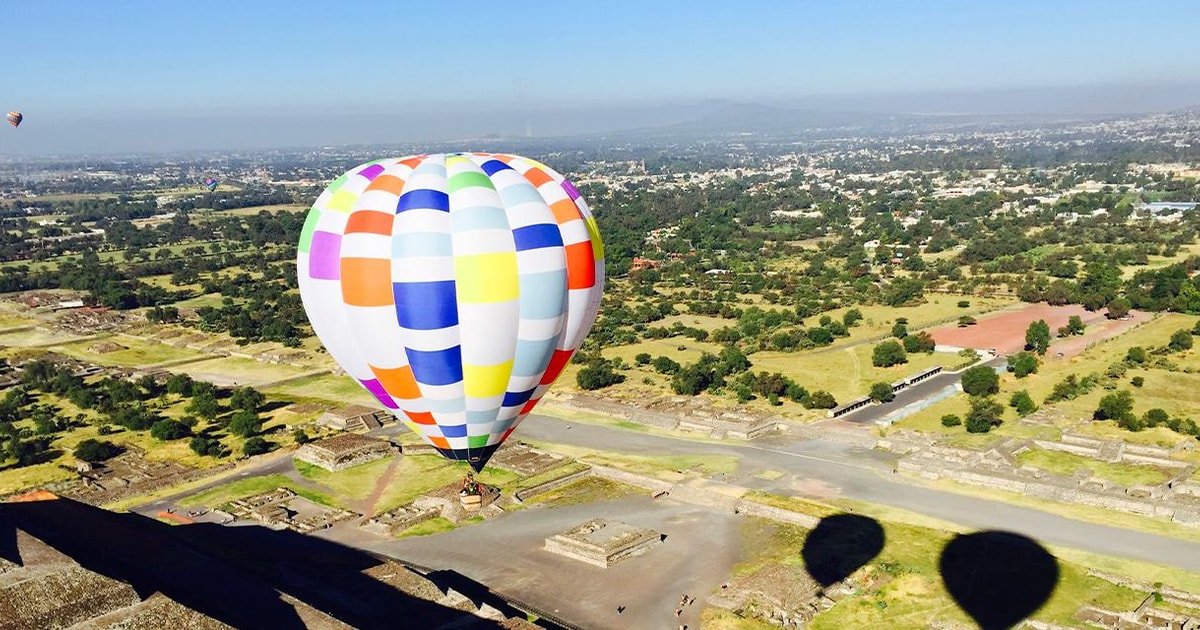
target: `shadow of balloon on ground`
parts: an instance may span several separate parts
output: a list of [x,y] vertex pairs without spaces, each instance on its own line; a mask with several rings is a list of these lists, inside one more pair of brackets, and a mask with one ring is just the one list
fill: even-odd
[[807,571],[824,589],[844,579],[877,556],[884,546],[885,538],[884,530],[876,520],[859,515],[842,513],[823,518],[807,536],[802,551],[802,556]]
[[962,609],[975,620],[983,630],[1004,630],[1012,627],[1035,612],[1049,599],[1057,584],[1060,576],[1057,559],[1034,540],[1015,533],[998,531],[984,531],[954,537],[944,548],[939,563],[940,572],[946,589]]

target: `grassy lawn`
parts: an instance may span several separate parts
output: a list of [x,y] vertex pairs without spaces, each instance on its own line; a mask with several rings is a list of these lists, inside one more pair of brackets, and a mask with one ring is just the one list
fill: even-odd
[[4,333],[0,333],[0,346],[11,346],[20,347],[43,346],[58,343],[68,343],[86,338],[78,336],[54,332],[42,329],[34,329]]
[[191,495],[180,500],[179,504],[186,507],[206,506],[212,508],[218,508],[230,502],[283,487],[291,488],[297,495],[326,506],[341,507],[333,498],[300,485],[283,475],[276,474],[257,477],[249,477],[218,486],[202,492]]
[[331,472],[317,466],[300,461],[293,462],[296,469],[304,478],[320,484],[334,491],[339,498],[346,497],[355,500],[366,499],[374,489],[377,482],[394,459],[390,457],[370,462],[335,472]]
[[436,534],[450,531],[456,528],[456,524],[442,517],[437,517],[414,525],[397,534],[396,538],[402,538],[414,536],[423,536]]
[[277,386],[263,388],[264,392],[300,401],[318,401],[342,405],[349,404],[378,405],[378,400],[349,376],[328,374],[291,381]]
[[[450,461],[439,455],[405,455],[396,469],[392,482],[384,491],[376,505],[375,513],[383,513],[409,503],[422,494],[460,481],[469,468],[464,464]],[[487,468],[475,478],[481,482],[491,485],[503,486],[515,480],[516,476],[511,473],[493,468]]]
[[802,353],[761,352],[751,355],[752,369],[783,373],[812,391],[822,389],[831,393],[841,404],[868,394],[871,385],[877,382],[893,382],[935,366],[952,367],[963,360],[955,354],[944,353],[918,354],[909,354],[907,363],[887,368],[879,368],[872,365],[873,344],[864,343],[839,350],[813,351]]
[[642,475],[677,477],[679,472],[706,475],[717,473],[732,473],[737,470],[739,459],[735,456],[706,456],[684,455],[657,457],[642,456],[556,444],[542,443],[526,440],[530,444],[541,449],[561,453],[583,462],[617,468]]
[[1164,482],[1175,474],[1170,470],[1147,465],[1134,465],[1099,461],[1094,459],[1065,452],[1047,450],[1035,448],[1021,453],[1016,457],[1019,464],[1033,466],[1052,473],[1069,476],[1080,470],[1090,470],[1093,475],[1125,487],[1131,487],[1137,485],[1156,485]]
[[641,489],[596,477],[588,476],[573,483],[538,495],[529,499],[526,504],[554,507],[569,505],[590,503],[627,497],[640,496],[645,496],[646,492]]
[[311,370],[280,364],[273,364],[237,357],[225,357],[187,364],[185,369],[180,368],[175,371],[185,371],[195,379],[208,381],[225,385],[231,384],[257,386],[301,375]]
[[[177,348],[170,345],[119,335],[115,335],[102,340],[90,340],[53,347],[55,351],[87,361],[103,365],[112,365],[132,367],[151,365],[171,361],[193,358],[200,358],[208,356],[200,352],[183,348]],[[96,352],[90,349],[105,342],[122,346],[126,349],[109,352]]]
[[[836,630],[847,628],[927,628],[939,620],[969,624],[970,620],[944,588],[938,566],[941,550],[956,534],[939,528],[881,519],[885,543],[881,553],[855,574],[860,583],[873,585],[841,600],[832,608],[816,616],[809,627]],[[1055,592],[1033,617],[1039,620],[1074,626],[1073,616],[1078,607],[1088,603],[1116,609],[1132,609],[1146,596],[1086,575],[1086,566],[1097,566],[1088,559],[1084,564],[1059,561],[1060,579]],[[799,528],[749,518],[743,528],[747,548],[756,550],[756,556],[734,568],[735,576],[753,575],[767,565],[804,565],[799,552],[808,533]],[[707,612],[705,618],[719,618],[731,628],[756,628],[753,622],[744,624],[729,613]],[[1131,569],[1143,580],[1142,566],[1114,566],[1114,572]],[[804,509],[819,512],[839,512],[836,508],[814,504]]]

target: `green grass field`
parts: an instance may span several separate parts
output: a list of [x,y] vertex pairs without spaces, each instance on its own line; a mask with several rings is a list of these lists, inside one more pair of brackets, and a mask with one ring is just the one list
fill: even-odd
[[1016,458],[1019,464],[1033,466],[1052,473],[1069,476],[1080,470],[1089,470],[1095,476],[1125,487],[1131,487],[1137,485],[1155,485],[1163,483],[1175,474],[1172,470],[1146,465],[1136,465],[1106,462],[1065,452],[1040,449],[1032,449],[1021,453]]
[[342,507],[332,497],[300,485],[283,475],[276,474],[258,477],[249,477],[218,486],[205,491],[188,496],[178,501],[181,506],[218,508],[230,502],[283,487],[293,490],[296,494],[319,504],[334,507]]
[[[114,335],[105,339],[80,342],[53,347],[54,351],[83,360],[103,365],[112,365],[133,367],[151,365],[171,361],[196,358],[200,359],[209,355],[200,352],[183,348],[178,348],[165,344],[118,335]],[[106,343],[123,345],[126,349],[109,352],[96,352],[90,349]]]
[[300,461],[294,461],[295,468],[304,478],[330,488],[338,498],[345,497],[355,500],[361,500],[367,498],[375,488],[376,482],[392,462],[393,458],[388,457],[335,472],[331,472],[317,466]]
[[295,400],[334,403],[340,405],[351,404],[378,405],[378,400],[349,376],[328,374],[319,376],[305,378],[262,389],[264,392]]

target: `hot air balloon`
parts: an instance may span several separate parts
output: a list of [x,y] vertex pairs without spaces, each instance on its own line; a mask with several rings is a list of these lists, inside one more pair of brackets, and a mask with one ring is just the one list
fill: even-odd
[[211,192],[217,187],[219,182],[215,178],[209,177],[204,180],[204,184],[207,189]]
[[467,462],[478,472],[553,383],[583,340],[597,316],[604,280],[604,254],[595,219],[573,184],[547,166],[520,156],[484,153],[426,154],[367,162],[339,176],[322,193],[307,216],[299,242],[297,268],[301,299],[313,329],[337,363],[381,403],[447,458]]
[[23,115],[17,111],[10,111],[7,115],[7,120],[14,128],[19,127],[23,119]]

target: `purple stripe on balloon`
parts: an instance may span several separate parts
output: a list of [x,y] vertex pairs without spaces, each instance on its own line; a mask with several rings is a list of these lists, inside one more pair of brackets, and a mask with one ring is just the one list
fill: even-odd
[[390,409],[396,409],[399,407],[377,379],[370,379],[364,380],[360,379],[361,384],[370,391],[379,400],[381,404]]
[[321,231],[314,231],[311,242],[309,262],[309,274],[311,278],[320,279],[336,280],[340,279],[340,252],[341,236],[333,233]]
[[581,195],[579,192],[570,181],[564,179],[562,182],[562,187],[567,193],[570,199],[573,201],[579,198]]
[[380,164],[373,164],[359,171],[357,174],[364,177],[368,180],[372,180],[386,169]]

